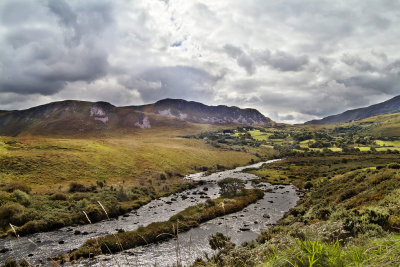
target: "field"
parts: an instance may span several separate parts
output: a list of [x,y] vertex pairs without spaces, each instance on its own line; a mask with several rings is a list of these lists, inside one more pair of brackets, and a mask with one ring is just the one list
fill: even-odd
[[137,134],[118,137],[65,139],[45,137],[0,137],[0,182],[0,233],[10,232],[9,222],[16,225],[20,234],[49,230],[77,223],[87,223],[81,211],[86,209],[96,221],[106,218],[96,205],[99,199],[110,210],[113,217],[138,207],[154,198],[180,190],[189,186],[182,178],[186,174],[207,170],[211,171],[245,164],[258,159],[253,154],[240,151],[228,151],[210,146],[202,141],[178,137],[187,131],[153,131],[141,131]]

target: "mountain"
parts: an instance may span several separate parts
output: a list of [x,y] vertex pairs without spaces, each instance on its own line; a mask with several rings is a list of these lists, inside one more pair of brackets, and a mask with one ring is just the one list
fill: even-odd
[[235,106],[229,107],[224,105],[214,106],[208,106],[201,103],[179,99],[164,99],[152,104],[134,107],[130,107],[135,110],[150,113],[171,116],[195,123],[222,124],[237,124],[260,125],[269,125],[273,122],[264,116],[258,111],[255,109],[241,109]]
[[0,111],[0,135],[7,135],[14,136],[22,134],[57,135],[68,135],[116,131],[133,131],[139,129],[159,127],[187,127],[190,123],[227,124],[266,125],[274,123],[269,118],[265,117],[255,109],[241,109],[237,107],[218,106],[214,107],[195,102],[189,102],[184,100],[166,99],[150,105],[136,106],[118,107],[106,102],[90,102],[69,100],[51,103],[24,110]]
[[303,123],[306,124],[330,124],[346,122],[367,118],[378,115],[397,112],[400,112],[400,95],[395,97],[384,102],[372,105],[367,107],[350,110],[343,112],[343,113],[326,117],[320,120],[313,120]]

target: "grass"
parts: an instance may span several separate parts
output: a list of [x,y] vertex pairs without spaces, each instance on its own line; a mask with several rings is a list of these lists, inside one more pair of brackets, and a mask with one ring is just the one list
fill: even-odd
[[[105,218],[100,211],[92,207],[101,199],[107,208],[114,207],[111,215],[116,216],[138,207],[157,197],[176,192],[187,186],[185,181],[181,177],[186,174],[197,172],[205,168],[211,171],[223,168],[232,168],[239,165],[244,165],[257,158],[252,154],[240,151],[228,151],[216,148],[199,140],[176,137],[186,133],[186,129],[178,131],[153,130],[119,137],[95,138],[61,138],[39,137],[0,137],[0,211],[4,216],[0,216],[0,235],[10,232],[9,223],[16,225],[21,234],[52,230],[66,225],[87,223],[80,210],[93,208],[98,220]],[[29,203],[22,204],[11,190],[7,189],[13,183],[23,184],[31,188],[28,195]],[[69,192],[70,184],[77,181],[87,189],[82,192]],[[21,213],[19,215],[7,214],[13,207]],[[64,195],[63,200],[54,199],[55,194]]]
[[307,189],[305,196],[277,224],[260,235],[256,242],[247,243],[243,246],[232,250],[223,255],[215,262],[202,262],[203,266],[213,266],[217,263],[221,266],[378,266],[400,266],[400,160],[398,155],[392,154],[365,154],[293,157],[273,163],[258,170],[251,170],[252,173],[264,175],[263,180],[269,181],[284,176],[285,180]]
[[218,198],[214,200],[208,200],[207,202],[195,205],[190,207],[171,217],[168,221],[152,223],[145,227],[141,227],[134,231],[125,232],[114,235],[109,235],[87,241],[84,245],[77,250],[71,253],[69,259],[78,259],[82,257],[90,257],[94,255],[120,252],[120,251],[172,238],[178,235],[178,232],[186,231],[197,226],[201,223],[223,215],[239,211],[254,202],[263,197],[263,191],[256,189],[245,189],[243,193],[231,198]]
[[303,241],[292,241],[292,244],[282,249],[279,254],[271,247],[270,251],[267,255],[267,260],[259,266],[266,266],[270,267],[277,266],[296,266],[300,267],[319,266],[323,267],[350,266],[397,266],[400,262],[400,235],[395,234],[385,238],[374,238],[362,244],[358,245],[341,246],[339,240],[335,242],[330,243],[307,239]]
[[264,141],[268,141],[269,140],[269,136],[273,135],[271,134],[273,133],[266,132],[262,132],[259,130],[254,130],[252,131],[248,131],[254,139],[261,141],[266,140]]

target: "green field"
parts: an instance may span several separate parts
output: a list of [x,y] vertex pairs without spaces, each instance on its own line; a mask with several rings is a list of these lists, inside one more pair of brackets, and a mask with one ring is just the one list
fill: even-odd
[[182,132],[151,131],[145,132],[120,137],[75,139],[40,137],[0,137],[0,206],[0,234],[10,230],[9,223],[16,225],[21,234],[48,230],[76,223],[87,223],[81,211],[86,210],[93,216],[93,220],[97,221],[106,218],[97,205],[97,201],[101,200],[108,210],[112,210],[111,215],[116,216],[138,207],[156,197],[171,193],[186,187],[188,183],[181,178],[187,174],[204,170],[215,171],[222,168],[231,168],[248,163],[257,159],[252,153],[238,151],[228,151],[216,148],[203,141],[178,137]]

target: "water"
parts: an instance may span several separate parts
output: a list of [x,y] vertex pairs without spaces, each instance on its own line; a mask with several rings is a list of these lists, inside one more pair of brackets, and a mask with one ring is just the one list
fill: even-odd
[[[217,232],[221,232],[231,237],[232,241],[238,245],[245,241],[254,240],[261,231],[281,218],[290,208],[294,207],[299,197],[296,189],[293,185],[275,186],[265,183],[261,183],[255,186],[268,191],[264,198],[236,213],[213,219],[185,233],[180,234],[178,240],[174,239],[164,242],[136,248],[111,256],[100,256],[91,261],[84,261],[79,265],[112,266],[155,266],[170,266],[177,263],[177,259],[184,264],[190,264],[196,258],[212,252],[208,244],[208,236]],[[47,259],[70,251],[82,245],[87,239],[117,232],[120,228],[126,231],[136,230],[140,225],[145,226],[153,222],[168,220],[173,215],[192,205],[203,202],[208,198],[217,198],[219,194],[219,188],[216,182],[221,179],[228,177],[239,178],[246,181],[246,188],[254,187],[249,180],[257,179],[257,176],[242,172],[247,168],[260,168],[263,164],[274,162],[269,161],[207,175],[200,173],[189,175],[184,178],[199,181],[204,181],[204,184],[192,189],[166,197],[154,200],[140,208],[116,219],[100,222],[90,225],[63,228],[55,231],[35,234],[23,237],[18,240],[9,238],[1,240],[1,244],[10,251],[0,254],[0,262],[4,262],[9,257],[20,259],[24,258],[32,264],[48,265]]]

